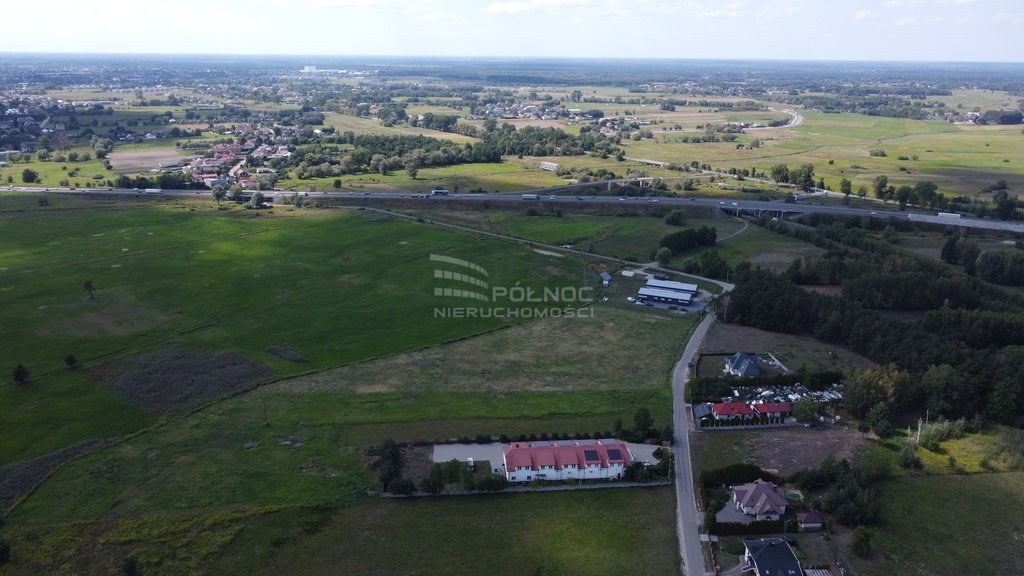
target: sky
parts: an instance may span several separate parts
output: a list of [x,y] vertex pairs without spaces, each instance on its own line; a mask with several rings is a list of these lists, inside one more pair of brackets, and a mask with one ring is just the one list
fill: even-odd
[[7,26],[0,38],[0,52],[86,52],[200,54],[387,55],[512,57],[657,58],[823,60],[967,61],[1024,62],[1024,0],[428,0],[35,0],[15,3],[4,12],[32,25]]

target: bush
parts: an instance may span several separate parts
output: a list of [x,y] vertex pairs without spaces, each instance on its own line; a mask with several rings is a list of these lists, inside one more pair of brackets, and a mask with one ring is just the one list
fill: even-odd
[[902,468],[909,469],[920,469],[924,466],[921,460],[916,454],[916,450],[912,444],[907,443],[901,451],[898,457],[898,463]]
[[855,527],[851,535],[851,548],[857,556],[866,557],[870,554],[871,548],[870,542],[871,538],[871,534],[863,525]]

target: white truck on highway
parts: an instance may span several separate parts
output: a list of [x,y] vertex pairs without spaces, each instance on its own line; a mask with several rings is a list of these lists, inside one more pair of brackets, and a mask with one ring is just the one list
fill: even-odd
[[156,188],[147,188],[143,190],[145,194],[162,194],[162,189]]
[[938,212],[937,216],[941,218],[957,219],[961,218],[961,214],[957,213]]
[[525,200],[539,200],[540,196],[537,194],[522,194],[522,199]]

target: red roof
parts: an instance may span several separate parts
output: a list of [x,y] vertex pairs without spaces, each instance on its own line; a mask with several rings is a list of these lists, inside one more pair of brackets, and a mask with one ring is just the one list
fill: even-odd
[[791,406],[786,403],[766,403],[762,404],[757,404],[753,405],[753,410],[761,414],[772,413],[787,413],[791,412]]
[[552,466],[556,471],[568,467],[582,467],[588,464],[597,464],[604,469],[613,464],[630,465],[632,461],[630,453],[624,444],[616,442],[603,444],[599,441],[575,441],[571,442],[545,442],[537,443],[515,442],[504,448],[504,457],[507,470],[512,471],[521,468],[528,468],[539,471],[541,466]]
[[755,413],[746,403],[740,402],[729,402],[727,403],[717,403],[712,405],[712,409],[716,415],[721,416],[744,415],[751,415]]

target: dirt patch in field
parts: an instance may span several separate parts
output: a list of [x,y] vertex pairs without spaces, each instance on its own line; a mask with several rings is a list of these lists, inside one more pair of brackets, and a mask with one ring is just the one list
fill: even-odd
[[302,355],[282,346],[273,345],[267,347],[265,351],[290,361],[297,362],[305,362],[309,360]]
[[530,119],[510,119],[506,120],[503,120],[502,123],[510,123],[518,129],[523,127],[530,126],[542,128],[564,128],[564,124],[556,120]]
[[166,149],[112,152],[106,157],[110,160],[113,170],[128,171],[146,169],[159,168],[161,163],[181,162],[186,158],[177,149]]
[[94,336],[111,336],[135,334],[155,328],[167,321],[167,317],[147,308],[126,302],[109,305],[101,310],[72,317],[57,318],[36,331],[42,335]]
[[822,342],[811,337],[790,335],[765,331],[734,324],[715,323],[703,343],[701,351],[705,353],[733,353],[737,351],[772,353],[790,370],[798,371],[802,368],[809,370],[832,370],[863,369],[873,367],[874,362],[846,348]]
[[120,374],[113,379],[112,386],[126,398],[148,409],[163,413],[172,413],[188,411],[214,399],[242,392],[269,378],[272,374],[266,367],[235,352],[222,352],[212,353],[181,349],[171,349],[143,355],[128,360]]
[[800,256],[791,253],[779,252],[765,252],[747,258],[747,261],[762,268],[777,272],[787,269],[794,260]]
[[699,471],[713,469],[739,462],[753,463],[766,470],[781,476],[788,476],[802,469],[819,466],[829,455],[837,459],[851,459],[856,450],[872,442],[872,437],[859,432],[854,427],[840,426],[831,428],[820,429],[797,427],[742,430],[722,430],[690,432],[691,446],[695,470]]
[[757,430],[758,434],[747,441],[758,466],[782,476],[788,476],[802,469],[817,466],[829,456],[839,460],[852,458],[855,451],[871,441],[868,435],[858,432],[855,428],[841,427],[826,429],[809,429],[800,427],[765,430]]
[[68,460],[76,456],[102,446],[108,445],[112,440],[100,440],[94,439],[81,442],[33,459],[5,465],[0,468],[0,513],[6,512],[17,499],[31,492],[49,473]]

